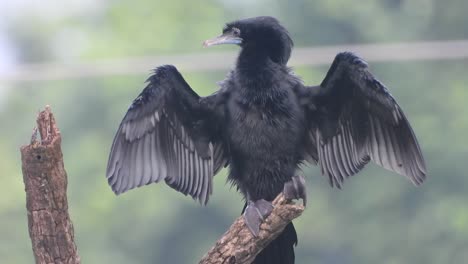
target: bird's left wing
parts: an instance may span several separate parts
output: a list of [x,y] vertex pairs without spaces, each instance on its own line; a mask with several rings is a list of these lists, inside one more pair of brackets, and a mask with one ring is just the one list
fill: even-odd
[[178,191],[197,199],[203,204],[207,202],[212,190],[212,178],[222,166],[225,161],[224,153],[221,141],[217,138],[219,134],[215,131],[216,123],[212,113],[200,103],[200,98],[189,86],[174,66],[166,65],[156,69],[153,75],[148,79],[146,87],[133,102],[122,121],[115,136],[109,157],[106,175],[110,186],[115,193],[119,194],[131,189],[163,180],[170,186]]
[[314,87],[305,87],[301,100],[306,109],[309,121],[309,131],[307,156],[320,165],[323,174],[329,177],[330,185],[340,187],[344,179],[359,172],[370,160],[387,169],[408,177],[415,184],[421,184],[425,178],[426,166],[419,145],[412,129],[402,110],[385,86],[372,75],[364,61],[352,53],[346,52],[337,55],[321,85]]

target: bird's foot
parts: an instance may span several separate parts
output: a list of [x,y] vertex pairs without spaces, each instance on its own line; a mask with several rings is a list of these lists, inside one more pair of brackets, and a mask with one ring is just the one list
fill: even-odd
[[259,233],[261,224],[264,220],[271,212],[273,209],[272,203],[262,199],[255,201],[249,201],[244,213],[243,216],[246,225],[254,236],[257,237]]
[[285,183],[284,186],[283,193],[286,199],[290,200],[295,199],[302,199],[303,201],[303,205],[306,206],[307,200],[307,198],[305,180],[304,176],[300,175],[295,175],[297,176],[293,176],[291,180]]

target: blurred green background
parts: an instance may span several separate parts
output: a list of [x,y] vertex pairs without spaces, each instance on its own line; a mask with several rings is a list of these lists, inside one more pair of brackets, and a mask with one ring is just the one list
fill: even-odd
[[[456,40],[468,38],[468,1],[409,0],[351,1],[312,0],[284,1],[209,0],[205,1],[166,1],[22,0],[12,1],[0,0],[0,263],[34,263],[27,228],[24,187],[22,179],[19,147],[28,143],[38,110],[50,103],[62,133],[65,165],[69,178],[68,195],[78,248],[83,263],[196,263],[240,213],[243,203],[239,194],[226,183],[225,171],[214,178],[215,188],[209,204],[205,207],[161,184],[148,186],[116,197],[108,186],[104,175],[109,149],[116,129],[128,106],[141,90],[151,68],[115,74],[64,76],[41,81],[43,67],[50,63],[77,74],[93,69],[71,67],[84,61],[89,65],[114,59],[163,56],[164,63],[174,63],[171,56],[212,52],[201,48],[201,41],[219,34],[224,23],[234,19],[260,15],[274,15],[289,29],[297,47],[307,47],[346,44]],[[385,264],[424,263],[468,263],[468,179],[465,168],[468,156],[468,60],[460,58],[434,60],[371,62],[372,71],[388,86],[408,116],[418,137],[428,165],[428,181],[418,188],[402,177],[372,165],[345,183],[343,190],[331,189],[317,167],[304,168],[308,181],[309,204],[302,217],[295,221],[299,236],[297,263],[381,263]],[[181,68],[183,75],[198,93],[207,95],[218,89],[215,82],[224,79],[226,69],[195,71]],[[308,84],[320,83],[329,65],[294,67]],[[30,71],[11,78],[11,73],[28,64]],[[237,47],[220,47],[213,50],[235,52]],[[225,60],[227,67],[235,61]]]

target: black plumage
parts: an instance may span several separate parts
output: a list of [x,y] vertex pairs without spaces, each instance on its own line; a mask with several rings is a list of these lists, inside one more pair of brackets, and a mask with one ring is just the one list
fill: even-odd
[[[270,201],[282,191],[286,183],[290,182],[302,163],[307,162],[319,165],[323,174],[328,177],[332,186],[341,187],[344,179],[357,173],[370,161],[407,177],[416,185],[423,182],[427,170],[416,138],[403,112],[385,86],[371,74],[366,63],[354,54],[346,52],[337,55],[322,83],[318,86],[306,86],[286,65],[291,54],[293,43],[286,29],[272,17],[257,17],[228,23],[219,37],[205,42],[205,46],[220,44],[238,44],[241,49],[236,65],[221,84],[218,92],[206,97],[199,97],[189,86],[174,66],[162,66],[157,68],[143,91],[133,102],[119,127],[112,146],[106,176],[115,194],[164,179],[169,186],[206,204],[212,191],[212,177],[223,167],[229,165],[229,178],[243,194],[248,202],[246,222],[253,221],[248,215],[249,208],[265,208],[263,204],[255,201]],[[293,245],[298,241],[292,223],[278,238],[258,256],[255,263],[294,263]],[[252,233],[256,233],[254,223]]]
[[148,85],[143,91],[133,102],[123,120],[115,136],[110,155],[107,171],[108,182],[117,195],[130,189],[162,180],[175,189],[187,195],[188,194],[206,204],[212,191],[212,176],[222,167],[225,157],[219,134],[212,130],[213,122],[209,119],[214,115],[200,105],[200,97],[192,90],[173,66],[167,65],[156,69],[154,74],[148,79]]

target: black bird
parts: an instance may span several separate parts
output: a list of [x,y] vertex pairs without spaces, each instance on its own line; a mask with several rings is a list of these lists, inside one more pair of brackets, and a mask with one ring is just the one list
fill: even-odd
[[[409,178],[417,186],[425,180],[426,166],[415,135],[402,110],[385,86],[372,75],[364,61],[352,53],[344,52],[337,55],[323,81],[319,86],[306,86],[286,65],[290,57],[293,43],[287,31],[274,17],[256,17],[227,23],[219,37],[205,41],[204,45],[235,44],[240,46],[241,50],[234,68],[220,85],[220,90],[207,97],[200,97],[194,92],[174,66],[159,66],[149,78],[146,87],[130,106],[117,131],[110,154],[107,170],[108,183],[117,195],[133,188],[164,180],[169,186],[206,204],[212,191],[212,178],[222,167],[229,166],[229,180],[236,185],[247,201],[244,213],[245,222],[254,235],[258,235],[260,223],[272,210],[271,202],[282,190],[288,198],[306,198],[304,179],[296,173],[303,162],[318,164],[331,185],[340,188],[346,178],[357,173],[370,161]],[[254,263],[294,263],[293,245],[298,242],[292,222],[276,240],[258,255]]]

